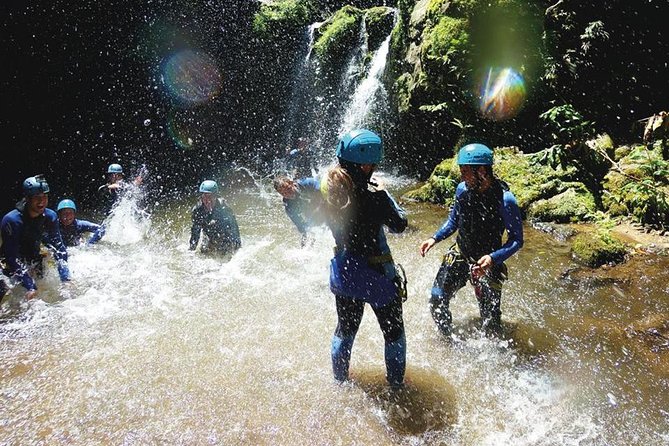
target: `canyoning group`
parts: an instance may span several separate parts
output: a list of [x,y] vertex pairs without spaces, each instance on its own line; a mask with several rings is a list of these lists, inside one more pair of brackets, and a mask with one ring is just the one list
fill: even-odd
[[[294,172],[274,177],[274,188],[282,197],[286,213],[301,235],[301,246],[308,245],[310,228],[326,224],[335,240],[334,255],[331,260],[329,286],[335,296],[337,323],[331,345],[332,370],[336,381],[348,380],[352,347],[362,319],[365,304],[369,304],[376,315],[385,343],[386,379],[392,387],[403,385],[406,365],[406,340],[402,306],[407,297],[407,280],[402,266],[394,262],[384,229],[394,233],[404,232],[408,224],[407,214],[373,174],[385,155],[379,135],[364,128],[345,133],[338,142],[335,153],[337,163],[319,177],[302,176]],[[474,287],[479,305],[482,328],[487,335],[498,335],[501,328],[501,289],[507,275],[505,261],[523,246],[522,220],[516,200],[506,184],[493,174],[493,151],[481,143],[467,144],[458,151],[457,160],[462,179],[456,190],[454,202],[447,220],[432,237],[419,244],[419,252],[424,257],[435,244],[457,233],[456,241],[446,252],[430,293],[429,309],[439,331],[450,336],[452,320],[449,303],[455,292],[469,281]],[[22,186],[23,196],[14,209],[5,215],[0,226],[2,241],[0,252],[3,276],[0,285],[3,296],[18,285],[25,289],[25,299],[33,299],[37,293],[36,281],[43,276],[46,249],[52,252],[62,283],[71,281],[66,248],[84,243],[83,232],[92,234],[85,243],[92,246],[105,235],[105,222],[100,225],[76,218],[77,204],[70,198],[59,201],[56,213],[47,207],[50,188],[42,174],[26,178]],[[242,247],[236,215],[223,199],[217,182],[208,178],[199,185],[200,199],[193,209],[189,249],[229,257]],[[138,175],[132,182],[125,181],[122,166],[114,163],[107,168],[108,182],[99,188],[101,211],[110,217],[123,195],[143,185],[143,174]]]

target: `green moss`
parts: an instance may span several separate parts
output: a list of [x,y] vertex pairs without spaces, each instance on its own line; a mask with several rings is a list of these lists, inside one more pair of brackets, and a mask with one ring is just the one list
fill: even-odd
[[436,166],[432,174],[424,185],[417,189],[404,194],[407,199],[446,205],[451,205],[456,188],[460,180],[459,170],[452,157],[443,161]]
[[[545,201],[571,190],[572,192],[564,195],[537,209],[537,215],[546,220],[567,221],[584,219],[596,211],[594,197],[588,191],[582,183],[573,181],[572,177],[574,173],[573,169],[562,171],[556,171],[545,166],[531,164],[529,157],[521,153],[516,148],[495,148],[494,174],[507,183],[514,194],[521,209],[525,214],[532,203],[541,200]],[[407,198],[447,205],[451,203],[455,189],[460,179],[459,171],[452,158],[448,158],[436,166],[432,174],[425,184],[418,189],[407,194]],[[576,196],[575,200],[578,205],[571,203],[574,209],[570,215],[570,209],[563,210],[556,206],[549,206],[550,203],[557,202],[564,198],[571,198],[572,193]],[[549,217],[548,208],[556,207],[560,211],[556,215],[560,217]]]
[[434,27],[426,28],[423,35],[423,44],[421,50],[421,59],[434,67],[440,67],[444,65],[449,65],[456,60],[460,61],[467,52],[469,37],[467,30],[468,24],[468,20],[442,16]]
[[591,219],[593,215],[596,211],[596,207],[593,195],[580,183],[575,183],[574,187],[571,187],[563,192],[546,199],[542,199],[535,202],[530,205],[528,211],[528,217],[541,221],[548,222],[564,223],[584,221]]
[[264,3],[254,17],[252,28],[254,33],[262,38],[275,38],[290,32],[301,29],[308,25],[310,18],[310,13],[308,7],[300,0],[280,0],[270,3]]
[[404,113],[408,111],[410,106],[411,93],[414,87],[413,78],[409,73],[405,73],[396,80],[395,85],[395,92],[397,105],[399,113]]
[[393,9],[386,7],[380,6],[367,9],[364,16],[368,38],[368,46],[371,51],[375,51],[387,37],[393,28],[393,26],[395,19]]
[[478,9],[482,6],[487,6],[489,2],[483,2],[480,0],[430,0],[427,10],[427,15],[428,19],[433,20],[437,19],[442,16],[447,15],[454,17],[467,17],[472,15]]
[[624,262],[626,253],[626,248],[624,244],[612,236],[609,231],[602,230],[598,230],[588,233],[581,233],[574,238],[572,245],[572,254],[576,261],[582,264],[592,267],[598,267],[605,264]]
[[323,25],[318,29],[318,35],[313,47],[313,51],[322,61],[331,62],[335,62],[347,54],[350,50],[357,42],[362,16],[362,10],[351,6],[345,6],[339,10]]

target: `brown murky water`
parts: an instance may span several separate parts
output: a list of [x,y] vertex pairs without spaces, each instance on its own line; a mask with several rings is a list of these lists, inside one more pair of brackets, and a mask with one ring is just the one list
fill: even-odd
[[[388,237],[396,259],[405,266],[410,282],[405,314],[408,348],[407,386],[392,392],[384,382],[383,339],[372,314],[367,311],[354,346],[351,383],[341,386],[332,381],[329,351],[337,316],[327,282],[332,237],[324,230],[316,231],[313,247],[300,248],[298,236],[268,184],[262,190],[251,186],[227,195],[239,221],[244,247],[227,263],[187,251],[189,207],[195,198],[160,208],[142,225],[127,216],[117,221],[103,243],[92,249],[74,249],[70,265],[77,282],[63,299],[54,273],[42,282],[42,299],[23,304],[15,297],[3,302],[0,339],[0,444],[456,444],[461,445],[666,444],[669,440],[669,329],[669,259],[639,256],[626,266],[601,273],[565,272],[573,266],[566,247],[550,236],[526,227],[526,246],[509,262],[510,276],[503,297],[504,338],[488,340],[478,331],[477,306],[471,288],[463,288],[452,303],[456,335],[445,340],[435,331],[426,303],[445,241],[423,260],[416,248],[445,219],[446,209],[423,205],[409,205],[411,228],[402,235]],[[405,182],[389,178],[397,189]]]

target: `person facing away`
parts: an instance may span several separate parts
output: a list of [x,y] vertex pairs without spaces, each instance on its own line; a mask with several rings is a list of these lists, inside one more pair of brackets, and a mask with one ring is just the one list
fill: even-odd
[[36,296],[37,290],[35,279],[43,277],[43,265],[44,257],[41,252],[42,242],[52,251],[56,262],[59,275],[62,282],[70,281],[67,251],[60,234],[57,214],[52,210],[47,208],[48,201],[49,187],[43,175],[36,175],[25,180],[22,185],[23,199],[17,203],[16,208],[5,215],[0,223],[0,233],[2,237],[2,244],[0,248],[0,256],[3,260],[3,273],[16,283],[21,283],[27,291],[25,296],[28,300]]
[[225,254],[234,254],[241,246],[241,240],[237,221],[232,211],[219,195],[219,185],[213,180],[204,180],[198,189],[201,194],[200,201],[192,210],[192,225],[189,246],[190,251],[196,249],[202,233],[206,235],[206,241],[201,246],[201,251]]
[[[429,304],[432,316],[439,330],[446,335],[451,333],[452,316],[449,307],[450,301],[457,291],[465,285],[468,279],[475,287],[483,329],[490,334],[499,333],[501,329],[501,299],[502,283],[507,277],[507,269],[504,262],[523,246],[522,218],[515,198],[506,184],[493,175],[493,153],[485,144],[468,144],[460,149],[457,157],[462,179],[456,189],[454,201],[447,220],[432,237],[422,242],[419,248],[420,253],[423,258],[434,245],[457,232],[456,244],[446,255],[434,281]],[[507,232],[507,241],[502,243],[503,232]]]
[[401,386],[404,379],[406,359],[406,343],[402,310],[403,301],[406,295],[406,282],[399,276],[387,243],[384,227],[395,233],[403,232],[407,225],[406,213],[398,205],[387,191],[380,189],[370,189],[369,181],[377,165],[383,157],[382,141],[376,134],[368,130],[352,130],[343,136],[335,150],[339,165],[329,171],[322,188],[327,204],[326,220],[335,240],[335,257],[331,260],[330,277],[330,289],[335,295],[338,322],[332,339],[331,350],[332,366],[335,380],[344,381],[348,379],[352,347],[367,303],[372,307],[382,332],[385,344],[384,353],[386,368],[386,378],[391,386]]
[[59,227],[64,244],[68,247],[77,246],[81,244],[83,239],[82,236],[83,233],[93,233],[87,242],[88,245],[95,244],[101,239],[105,232],[104,226],[100,225],[84,220],[76,218],[77,207],[74,201],[70,199],[63,199],[58,203],[57,210],[59,223]]
[[323,199],[321,194],[319,181],[315,178],[305,178],[294,180],[286,176],[279,176],[274,179],[273,184],[276,191],[282,196],[284,206],[286,213],[301,235],[301,245],[304,246],[307,241],[307,236],[309,228],[323,223],[322,209],[323,205]]
[[[108,166],[107,173],[107,182],[98,188],[98,192],[100,196],[102,204],[102,208],[105,216],[109,216],[117,203],[118,203],[124,191],[128,188],[129,184],[125,181],[123,167],[119,164],[113,163]],[[133,180],[132,184],[139,186],[143,181],[142,175],[140,175]]]

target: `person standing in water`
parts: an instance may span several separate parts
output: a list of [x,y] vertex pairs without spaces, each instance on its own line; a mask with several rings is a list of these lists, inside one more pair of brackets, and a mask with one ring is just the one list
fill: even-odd
[[[507,277],[507,269],[504,262],[523,246],[522,218],[515,198],[505,183],[493,175],[493,152],[485,145],[476,143],[461,147],[457,157],[462,179],[456,190],[453,204],[447,220],[433,236],[420,244],[419,251],[423,258],[434,245],[457,232],[456,244],[447,253],[434,281],[429,304],[432,316],[439,330],[445,335],[451,335],[452,316],[449,307],[451,298],[469,279],[475,288],[483,329],[490,334],[500,333],[501,328],[501,299],[502,283]],[[502,237],[506,230],[507,241],[502,244]]]
[[200,201],[192,210],[192,223],[189,250],[196,250],[202,232],[207,237],[200,249],[204,252],[213,252],[228,255],[234,254],[241,246],[241,240],[237,221],[232,211],[219,195],[219,186],[214,180],[204,180],[198,189],[201,194]]
[[[63,243],[59,229],[57,213],[46,207],[48,203],[49,186],[42,174],[25,179],[22,186],[23,199],[17,203],[16,208],[5,215],[0,224],[0,233],[2,237],[2,243],[0,250],[3,273],[13,281],[22,284],[27,291],[25,297],[30,300],[37,294],[37,286],[34,280],[43,276],[44,258],[41,252],[42,243],[52,250],[57,266],[59,275],[62,282],[70,282],[67,251]],[[3,281],[0,288],[7,288]]]
[[322,209],[323,203],[319,181],[315,178],[305,178],[294,180],[286,176],[277,176],[273,183],[275,189],[283,198],[283,202],[286,213],[296,227],[301,236],[301,245],[305,246],[308,239],[308,229],[313,226],[323,223]]
[[70,199],[63,199],[58,204],[57,209],[60,231],[64,244],[69,247],[81,245],[82,241],[82,234],[87,232],[93,234],[86,243],[89,245],[97,243],[101,239],[105,232],[104,226],[76,218],[77,207],[74,201]]
[[366,302],[372,307],[384,337],[385,347],[386,379],[394,387],[403,385],[406,363],[406,343],[402,310],[403,301],[406,296],[406,281],[399,275],[387,243],[384,226],[396,233],[404,231],[408,223],[405,211],[397,204],[388,192],[379,188],[370,188],[370,178],[383,156],[382,140],[370,130],[359,129],[345,134],[339,142],[336,151],[339,165],[329,171],[322,188],[327,204],[326,220],[335,240],[335,257],[331,260],[330,277],[330,289],[335,295],[338,322],[332,339],[331,352],[332,365],[335,381],[348,380],[351,351],[363,314]]
[[[98,188],[102,203],[102,207],[105,217],[109,216],[120,199],[123,193],[123,192],[131,185],[124,180],[124,172],[122,166],[116,163],[113,163],[108,166],[107,173],[107,182]],[[138,175],[132,182],[133,185],[138,186],[142,184],[143,180],[142,175]]]

